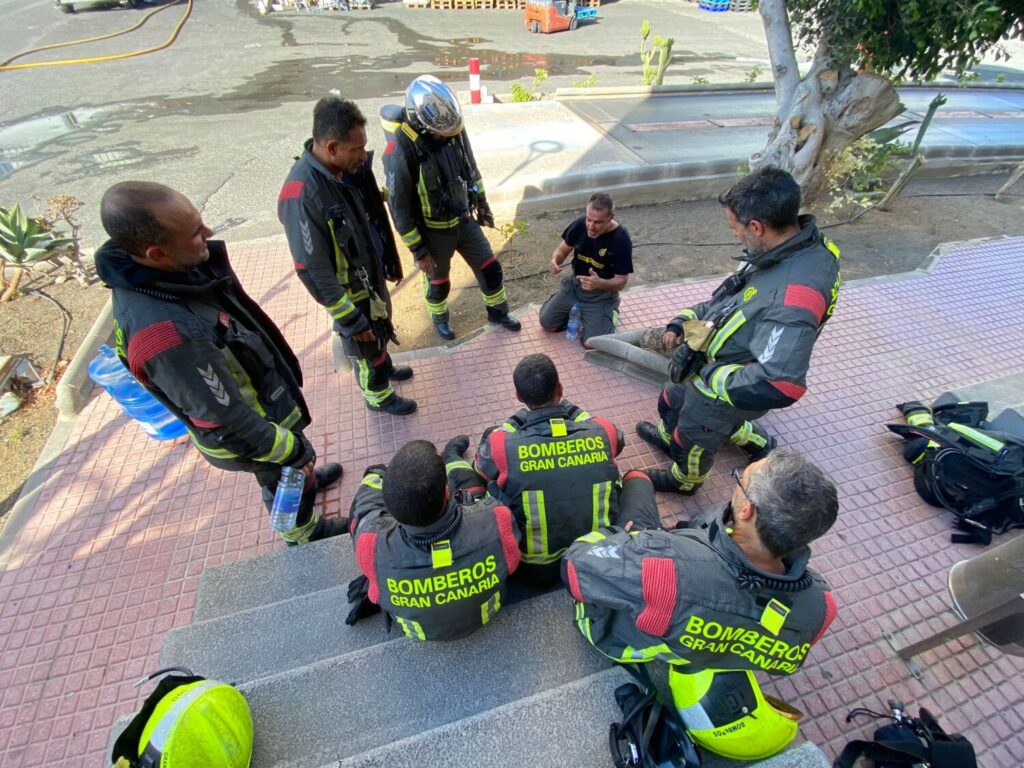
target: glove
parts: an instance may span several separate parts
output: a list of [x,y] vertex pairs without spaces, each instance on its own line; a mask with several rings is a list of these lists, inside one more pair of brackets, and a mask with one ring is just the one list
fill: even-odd
[[476,208],[476,219],[479,225],[491,228],[495,228],[495,222],[493,214],[488,204],[484,201],[480,201]]
[[675,349],[668,367],[669,377],[671,381],[678,384],[684,381],[697,370],[703,357],[702,353],[695,351],[685,341]]
[[352,606],[345,620],[346,626],[353,626],[360,620],[381,612],[381,608],[368,599],[368,589],[369,583],[367,577],[362,575],[349,582],[347,596],[348,602]]
[[334,332],[338,334],[343,338],[347,339],[352,336],[372,329],[370,322],[362,313],[356,310],[355,315],[348,324],[344,323],[341,320],[335,319],[332,326]]
[[296,442],[295,453],[288,461],[284,462],[285,465],[297,468],[305,467],[309,462],[316,460],[316,454],[315,450],[303,433],[294,433],[297,438]]

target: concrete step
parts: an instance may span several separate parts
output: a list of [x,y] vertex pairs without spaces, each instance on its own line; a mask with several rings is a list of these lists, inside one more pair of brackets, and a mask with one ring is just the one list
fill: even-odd
[[285,547],[263,555],[210,568],[203,573],[197,593],[193,622],[206,620],[264,605],[347,583],[358,574],[354,559],[350,536],[344,535],[296,547]]
[[318,765],[358,755],[422,732],[433,730],[584,678],[608,668],[610,663],[598,654],[581,637],[573,624],[571,599],[563,592],[554,592],[504,608],[496,621],[464,640],[448,643],[420,643],[401,638],[239,686],[252,708],[256,733],[253,767]]

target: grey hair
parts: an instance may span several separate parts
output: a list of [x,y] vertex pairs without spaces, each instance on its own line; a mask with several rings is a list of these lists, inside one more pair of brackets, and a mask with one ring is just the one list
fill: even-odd
[[838,496],[836,486],[826,473],[794,450],[781,447],[772,451],[764,465],[751,474],[745,493],[757,511],[756,531],[763,545],[775,556],[783,557],[797,550],[826,533],[834,523],[838,514]]
[[607,211],[613,214],[615,213],[613,198],[608,194],[603,192],[598,192],[591,195],[587,204],[598,210]]

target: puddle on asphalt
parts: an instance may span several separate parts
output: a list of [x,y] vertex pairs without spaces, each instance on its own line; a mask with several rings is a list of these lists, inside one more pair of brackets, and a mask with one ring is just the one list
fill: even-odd
[[0,125],[0,179],[5,178],[20,169],[34,164],[42,159],[40,152],[45,145],[58,140],[67,143],[73,143],[78,136],[85,138],[84,132],[101,119],[102,110],[98,108],[77,108],[73,110],[34,117],[7,125]]

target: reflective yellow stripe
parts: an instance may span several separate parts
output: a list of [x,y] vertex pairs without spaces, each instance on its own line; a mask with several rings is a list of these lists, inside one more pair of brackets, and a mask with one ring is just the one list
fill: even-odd
[[544,557],[548,555],[548,543],[547,538],[545,501],[543,491],[524,491],[522,495],[523,506],[526,528],[525,536],[527,547],[526,553],[527,557],[533,556]]
[[675,657],[667,644],[664,643],[644,648],[634,648],[630,646],[624,647],[621,655],[618,660],[624,662],[648,662],[653,660],[663,654],[670,659]]
[[308,522],[300,526],[296,526],[288,531],[278,533],[283,541],[299,544],[307,543],[318,523],[320,519],[319,514],[314,511]]
[[296,405],[290,413],[283,419],[279,422],[282,427],[289,429],[297,424],[302,415],[300,407]]
[[998,452],[1005,447],[1005,443],[993,438],[967,426],[953,422],[952,421],[948,426],[968,439],[994,452]]
[[455,460],[445,465],[446,474],[449,474],[455,470],[463,469],[472,471],[473,469],[472,465],[467,460]]
[[609,481],[599,483],[595,483],[592,488],[592,529],[596,529],[603,526],[610,526],[610,498],[613,484]]
[[266,411],[259,402],[254,388],[248,375],[229,348],[224,347],[220,351],[238,387],[241,396],[244,402],[258,412],[260,416],[266,416]]
[[708,348],[707,355],[710,360],[714,360],[717,353],[728,339],[746,322],[746,318],[742,310],[738,309],[720,329],[714,335]]
[[357,309],[350,299],[346,293],[337,303],[325,306],[325,310],[335,319],[341,319],[357,311]]
[[406,246],[412,248],[422,241],[421,233],[416,229],[411,230],[411,231],[401,234],[401,239]]
[[206,446],[199,442],[196,436],[190,430],[189,435],[192,441],[198,449],[204,454],[213,458],[230,459],[238,458],[238,454],[226,449],[214,448]]
[[582,635],[586,638],[588,642],[593,643],[590,627],[590,620],[586,617],[584,604],[578,601],[575,605],[575,616],[577,625]]
[[677,313],[677,316],[689,320],[696,320],[697,318],[695,311],[689,308],[684,308]]
[[517,431],[516,427],[510,422],[504,422],[501,427],[502,430],[511,433],[513,433]]
[[496,592],[488,600],[481,604],[481,622],[484,626],[489,622],[492,617],[497,614],[501,607],[500,596],[500,592]]
[[482,291],[481,292],[485,306],[494,307],[506,303],[507,299],[506,293],[504,287],[491,294],[488,294]]
[[424,222],[429,229],[450,229],[456,227],[460,222],[460,218],[444,219],[436,219],[424,216]]
[[277,424],[273,424],[276,432],[274,442],[270,451],[266,454],[255,458],[256,461],[271,463],[281,463],[294,452],[295,442],[295,437],[293,433],[284,429]]
[[694,376],[691,380],[696,388],[704,395],[713,400],[718,399],[718,397],[714,391],[707,386],[700,376]]
[[668,444],[672,444],[672,435],[668,431],[663,421],[659,420],[657,427],[658,427],[658,432],[660,437]]
[[394,390],[389,381],[385,388],[379,390],[371,389],[369,382],[370,372],[371,365],[364,359],[355,359],[354,375],[361,390],[365,401],[371,405],[377,406],[393,394]]
[[585,421],[590,419],[590,414],[585,411],[580,411],[580,413],[575,417],[574,421],[579,422]]
[[916,426],[929,426],[934,424],[933,415],[927,412],[922,412],[918,413],[913,413],[907,416],[906,420],[909,425]]
[[840,259],[840,250],[836,244],[827,237],[823,236],[822,240],[827,249],[831,252],[836,259]]
[[712,376],[710,384],[711,389],[723,400],[731,405],[731,400],[728,395],[726,387],[728,378],[735,372],[742,369],[745,366],[735,364],[725,365],[715,370]]
[[333,220],[328,218],[327,224],[331,234],[331,239],[336,261],[336,278],[340,286],[348,283],[347,277],[348,273],[348,262],[337,241]]
[[381,476],[375,473],[371,473],[364,476],[361,481],[361,485],[363,485],[378,490],[382,490],[382,480]]
[[402,628],[405,635],[413,639],[417,639],[422,641],[426,640],[425,635],[419,622],[409,619],[405,619],[401,617],[395,617]]
[[606,538],[606,535],[596,530],[575,539],[575,540],[593,544],[598,542]]

